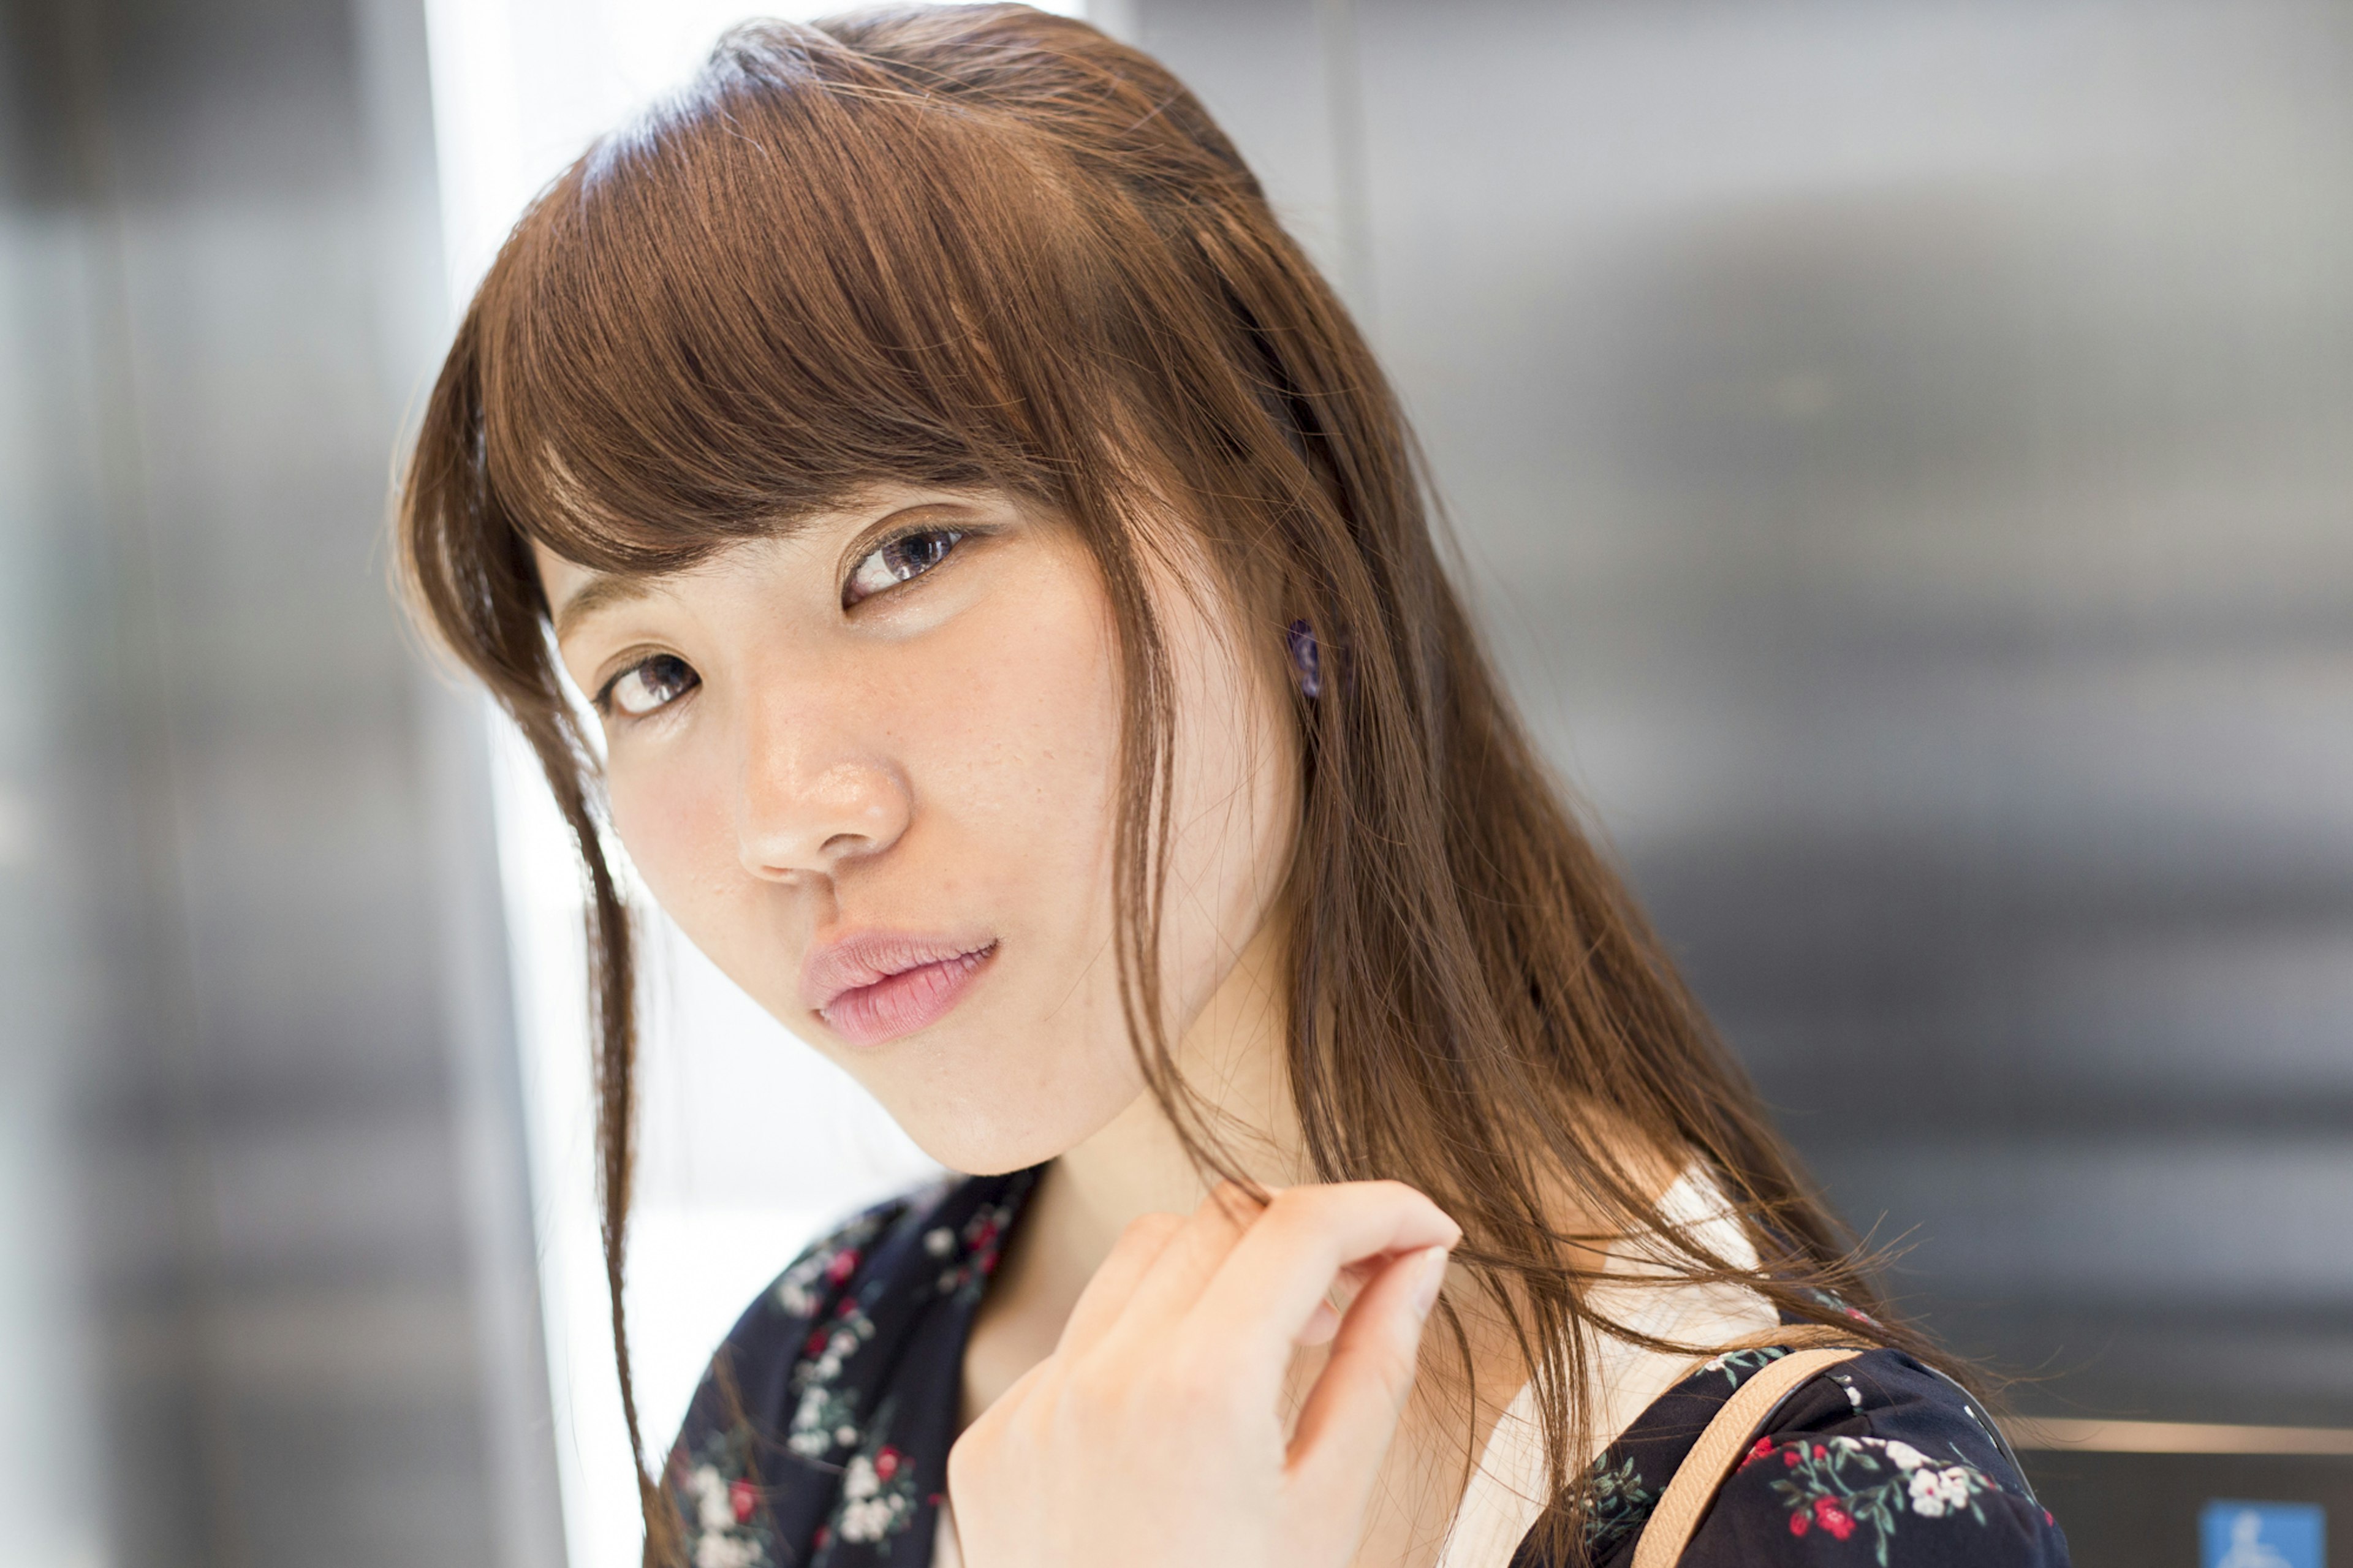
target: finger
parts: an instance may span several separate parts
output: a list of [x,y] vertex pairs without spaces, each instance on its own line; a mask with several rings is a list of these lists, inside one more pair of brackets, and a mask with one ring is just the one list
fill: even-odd
[[[1174,1233],[1134,1288],[1118,1316],[1116,1336],[1141,1346],[1163,1346],[1195,1306],[1242,1236],[1256,1223],[1262,1207],[1238,1185],[1227,1182],[1212,1192]],[[1293,1327],[1303,1325],[1308,1314],[1303,1310]]]
[[1327,1342],[1335,1337],[1342,1321],[1342,1312],[1328,1300],[1318,1302],[1307,1323],[1294,1338],[1293,1343],[1302,1347],[1314,1347]]
[[1331,1354],[1303,1409],[1291,1443],[1289,1466],[1295,1485],[1314,1500],[1312,1508],[1339,1510],[1362,1507],[1401,1416],[1418,1369],[1419,1338],[1447,1268],[1447,1250],[1433,1246],[1396,1258],[1357,1298],[1340,1326]]
[[1333,1288],[1316,1306],[1307,1324],[1293,1342],[1303,1347],[1319,1346],[1332,1341],[1350,1303],[1367,1282],[1377,1275],[1389,1259],[1384,1258],[1343,1268]]
[[1135,1290],[1157,1258],[1186,1224],[1185,1216],[1173,1214],[1147,1214],[1130,1223],[1081,1294],[1058,1341],[1057,1355],[1078,1355],[1099,1342],[1125,1310]]
[[1340,1274],[1352,1265],[1435,1246],[1451,1247],[1461,1237],[1461,1229],[1421,1193],[1397,1182],[1373,1182],[1297,1187],[1282,1192],[1230,1248],[1186,1321],[1185,1332],[1219,1349],[1219,1355],[1245,1376],[1277,1376],[1287,1363],[1293,1344]]

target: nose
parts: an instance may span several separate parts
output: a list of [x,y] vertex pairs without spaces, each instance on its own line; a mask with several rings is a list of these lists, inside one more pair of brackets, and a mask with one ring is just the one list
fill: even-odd
[[849,861],[879,855],[895,844],[908,826],[912,802],[902,774],[892,762],[863,748],[861,741],[805,705],[776,700],[756,705],[747,733],[737,808],[738,854],[746,871],[769,880],[807,874],[831,875]]

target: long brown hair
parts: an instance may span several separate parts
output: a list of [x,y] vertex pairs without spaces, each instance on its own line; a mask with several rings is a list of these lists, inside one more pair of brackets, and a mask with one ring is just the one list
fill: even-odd
[[1289,1075],[1309,1155],[1323,1179],[1401,1178],[1426,1192],[1464,1227],[1460,1254],[1513,1328],[1538,1388],[1556,1498],[1547,1526],[1564,1559],[1577,1552],[1585,1352],[1572,1209],[1606,1235],[1654,1226],[1655,1169],[1595,1129],[1630,1129],[1637,1144],[1713,1168],[1764,1259],[1753,1271],[1679,1237],[1684,1276],[1749,1282],[1793,1316],[1923,1351],[1881,1308],[1847,1238],[1807,1186],[1616,873],[1586,837],[1506,698],[1443,562],[1422,465],[1380,367],[1224,133],[1159,64],[1081,24],[1011,5],[878,10],[809,26],[762,23],[730,33],[690,88],[595,146],[538,200],[510,237],[466,313],[424,420],[403,494],[402,557],[423,614],[514,718],[543,763],[587,871],[596,1026],[603,1230],[625,1406],[656,1561],[674,1548],[673,1517],[644,1464],[621,1310],[635,1077],[630,923],[603,850],[594,752],[560,686],[530,541],[605,572],[670,572],[877,479],[1002,489],[1074,521],[1108,592],[1126,699],[1115,879],[1122,999],[1149,1085],[1207,1169],[1234,1166],[1170,1060],[1156,965],[1174,720],[1140,518],[1175,508],[1217,569],[1247,636],[1312,627],[1322,679],[1294,704],[1305,773],[1293,868]]

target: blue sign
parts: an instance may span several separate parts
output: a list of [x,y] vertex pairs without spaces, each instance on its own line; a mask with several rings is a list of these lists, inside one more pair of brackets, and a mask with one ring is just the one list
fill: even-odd
[[2324,1510],[2317,1505],[2218,1500],[2206,1503],[2201,1514],[2202,1568],[2326,1568]]

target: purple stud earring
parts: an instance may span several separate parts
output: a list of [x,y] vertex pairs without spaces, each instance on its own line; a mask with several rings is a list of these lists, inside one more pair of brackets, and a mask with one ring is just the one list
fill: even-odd
[[1291,659],[1297,673],[1303,695],[1311,700],[1319,698],[1321,690],[1319,647],[1312,627],[1303,620],[1294,620],[1287,630],[1287,642]]

